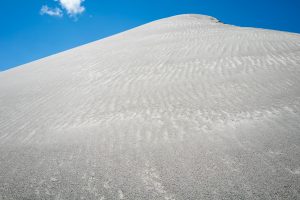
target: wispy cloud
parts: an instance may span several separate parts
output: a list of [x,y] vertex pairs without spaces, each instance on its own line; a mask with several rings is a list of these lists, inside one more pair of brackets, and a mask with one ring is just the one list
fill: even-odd
[[42,15],[46,15],[44,14],[52,16],[61,17],[63,16],[62,10],[61,9],[56,7],[57,8],[50,8],[46,5],[43,5],[40,11],[41,16]]
[[60,3],[61,7],[65,9],[67,12],[69,16],[73,17],[84,12],[85,11],[85,7],[81,4],[85,1],[83,0],[55,0],[58,1]]
[[57,2],[59,7],[51,8],[46,5],[42,6],[41,11],[40,9],[40,14],[43,15],[48,14],[46,15],[61,17],[63,16],[63,11],[65,11],[69,17],[71,17],[77,19],[77,16],[85,11],[85,7],[81,4],[86,0],[55,0],[53,1]]

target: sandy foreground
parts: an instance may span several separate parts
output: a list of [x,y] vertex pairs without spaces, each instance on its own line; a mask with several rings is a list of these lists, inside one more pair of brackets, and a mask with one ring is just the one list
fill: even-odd
[[180,15],[159,20],[113,36],[0,73],[0,199],[34,200],[45,199],[96,199],[100,200],[121,199],[195,200],[200,199],[300,199],[300,35],[291,33],[260,29],[239,27],[221,23],[213,17],[198,15]]

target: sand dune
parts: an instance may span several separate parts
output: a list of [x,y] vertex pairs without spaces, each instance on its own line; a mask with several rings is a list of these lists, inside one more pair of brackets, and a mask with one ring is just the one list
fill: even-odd
[[291,33],[260,29],[240,27],[224,24],[212,17],[200,15],[181,15],[159,20],[113,36],[0,73],[0,199],[163,199],[167,200],[212,199],[300,199],[300,35]]

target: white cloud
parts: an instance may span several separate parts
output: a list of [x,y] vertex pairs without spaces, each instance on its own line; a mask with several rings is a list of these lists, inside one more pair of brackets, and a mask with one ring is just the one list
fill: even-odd
[[50,8],[46,5],[42,6],[42,7],[40,11],[40,14],[43,15],[47,14],[48,15],[52,16],[61,17],[63,16],[62,10],[61,9],[56,7],[57,8]]
[[74,17],[79,14],[83,13],[85,11],[85,7],[83,5],[82,7],[82,2],[83,4],[84,0],[54,0],[59,2],[62,8],[64,8],[67,12],[69,16]]

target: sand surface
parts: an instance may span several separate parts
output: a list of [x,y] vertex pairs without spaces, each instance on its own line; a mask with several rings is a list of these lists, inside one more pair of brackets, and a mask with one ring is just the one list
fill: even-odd
[[0,73],[0,199],[34,200],[47,199],[96,199],[100,200],[121,199],[193,200],[200,199],[300,199],[300,35],[291,33],[260,29],[239,27],[220,23],[215,18],[199,15],[180,15],[159,20],[113,36]]

